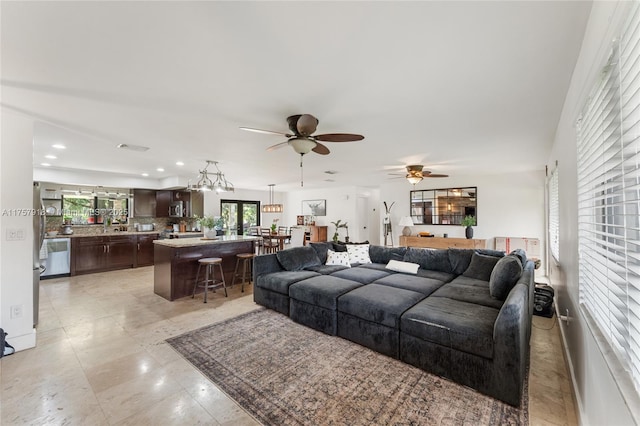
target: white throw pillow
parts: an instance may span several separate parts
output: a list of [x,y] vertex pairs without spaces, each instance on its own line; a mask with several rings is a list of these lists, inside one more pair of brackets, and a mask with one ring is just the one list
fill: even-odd
[[349,256],[348,252],[336,252],[329,249],[327,252],[327,258],[326,265],[341,265],[351,267],[349,260]]
[[406,273],[411,274],[417,274],[418,268],[419,268],[419,264],[401,261],[394,260],[390,260],[385,268],[393,271]]
[[369,244],[349,244],[346,246],[349,257],[349,261],[352,265],[356,263],[361,264],[372,263],[369,254]]

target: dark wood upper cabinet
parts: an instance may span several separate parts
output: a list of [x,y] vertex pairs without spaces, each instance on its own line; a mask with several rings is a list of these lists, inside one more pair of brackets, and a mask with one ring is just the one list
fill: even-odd
[[156,191],[147,189],[133,189],[133,217],[156,217]]
[[156,191],[156,217],[169,217],[169,213],[170,205],[172,201],[172,191],[168,190],[163,190],[161,191]]

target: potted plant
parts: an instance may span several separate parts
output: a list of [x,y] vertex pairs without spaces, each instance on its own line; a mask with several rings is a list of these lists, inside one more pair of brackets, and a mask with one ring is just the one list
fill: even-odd
[[217,234],[216,233],[215,227],[216,219],[212,216],[204,216],[204,217],[200,219],[200,224],[203,228],[205,238],[209,238],[210,239],[214,238]]
[[279,219],[275,218],[277,219],[274,219],[272,224],[271,225],[271,232],[272,234],[276,234],[277,227],[277,223]]
[[465,232],[466,238],[469,239],[473,238],[473,230],[472,226],[476,226],[476,220],[475,216],[468,215],[463,218],[463,219],[461,223],[462,226],[466,227]]
[[338,220],[334,222],[331,222],[336,228],[335,232],[333,236],[333,241],[336,242],[339,240],[339,233],[338,235],[339,228],[347,228],[347,222],[341,223],[341,220]]

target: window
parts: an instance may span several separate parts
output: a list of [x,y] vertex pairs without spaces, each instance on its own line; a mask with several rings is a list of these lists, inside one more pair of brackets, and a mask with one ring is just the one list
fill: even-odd
[[619,39],[615,42],[608,62],[577,123],[578,137],[577,145],[578,167],[578,211],[579,283],[580,302],[593,318],[631,376],[636,389],[640,388],[640,8],[636,1],[631,7]]
[[62,196],[62,212],[65,218],[70,218],[73,224],[103,224],[106,217],[111,222],[118,221],[122,223],[126,223],[128,214],[128,199],[115,197],[109,198],[97,197],[93,195],[78,195],[74,196]]
[[549,230],[549,244],[550,252],[556,262],[559,262],[559,213],[558,178],[558,169],[556,164],[556,168],[552,171],[548,181],[548,193],[549,201],[548,205],[549,211],[548,210]]

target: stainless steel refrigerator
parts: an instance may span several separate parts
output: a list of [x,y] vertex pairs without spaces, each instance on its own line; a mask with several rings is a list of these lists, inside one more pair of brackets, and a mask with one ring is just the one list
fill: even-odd
[[40,251],[44,242],[45,230],[45,221],[44,208],[41,196],[41,187],[39,182],[33,182],[33,207],[34,211],[33,220],[33,233],[34,237],[33,260],[33,324],[34,328],[38,324],[39,302],[39,293],[40,275],[45,269],[40,262]]

